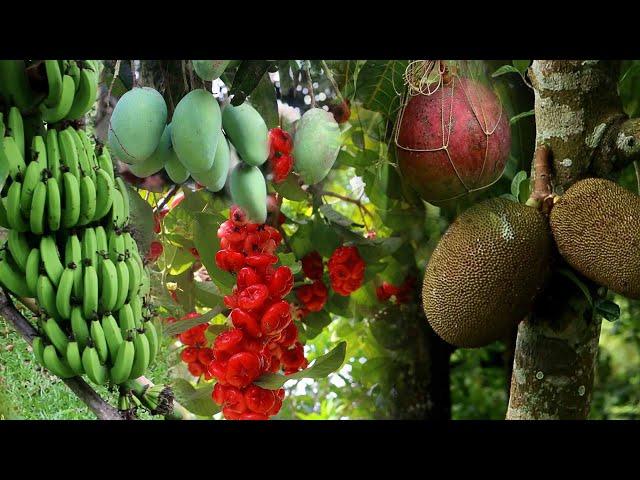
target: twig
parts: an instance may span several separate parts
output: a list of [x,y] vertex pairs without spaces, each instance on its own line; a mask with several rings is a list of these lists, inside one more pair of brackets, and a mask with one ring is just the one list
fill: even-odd
[[156,213],[162,210],[167,203],[177,194],[181,187],[178,185],[173,185],[168,192],[160,201],[156,207],[154,209],[154,213]]
[[335,79],[331,70],[328,65],[327,65],[325,60],[321,60],[321,63],[324,70],[325,74],[329,80],[337,94],[338,98],[341,102],[344,102],[345,100]]
[[350,197],[333,192],[327,191],[321,191],[320,194],[322,196],[327,196],[337,198],[350,203],[357,205],[359,209],[363,210],[369,217],[373,218],[373,215],[359,199],[355,199]]
[[310,71],[310,61],[306,59],[305,64],[305,69],[307,77],[309,92],[311,100],[311,107],[314,108],[316,107],[315,94],[314,95],[313,83]]
[[131,60],[130,62],[130,66],[132,75],[132,87],[135,88],[138,86],[135,67],[135,60]]
[[116,79],[119,75],[120,70],[121,60],[116,60],[116,62],[114,68],[114,73],[108,92],[106,99],[107,106],[108,105],[109,105],[111,98],[112,89]]
[[534,164],[535,178],[528,204],[532,204],[538,206],[542,204],[542,211],[548,212],[553,203],[553,195],[551,183],[551,173],[550,150],[547,145],[540,145],[535,152]]
[[[80,377],[72,377],[74,378],[61,379],[89,408],[96,416],[99,420],[121,420],[123,419],[117,410],[106,402]],[[34,337],[38,336],[37,331],[17,309],[9,297],[4,291],[0,290],[0,314],[7,320],[29,345],[31,345]]]

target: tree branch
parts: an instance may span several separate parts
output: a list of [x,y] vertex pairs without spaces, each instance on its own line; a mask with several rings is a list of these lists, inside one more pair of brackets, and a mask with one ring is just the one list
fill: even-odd
[[[117,410],[106,402],[80,377],[74,377],[67,379],[61,379],[89,408],[96,416],[99,420],[121,420],[123,419]],[[2,290],[0,290],[0,314],[7,320],[29,345],[31,345],[34,337],[38,336],[37,331],[17,309],[7,294]]]
[[167,193],[160,201],[154,209],[153,212],[155,213],[160,212],[173,197],[177,194],[181,187],[180,185],[173,185]]

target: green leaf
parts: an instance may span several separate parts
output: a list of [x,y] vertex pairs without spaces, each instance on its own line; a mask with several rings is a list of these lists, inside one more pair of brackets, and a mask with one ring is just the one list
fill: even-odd
[[530,64],[531,64],[531,60],[512,60],[512,63],[517,70],[521,73],[524,74],[527,70],[528,69]]
[[520,190],[520,184],[527,179],[527,171],[519,171],[514,177],[511,183],[511,193],[515,198],[519,198]]
[[391,255],[397,251],[405,241],[399,237],[387,237],[389,238],[377,239],[372,241],[368,241],[367,244],[362,244],[358,245],[358,251],[367,264],[372,264],[377,262],[383,258]]
[[219,290],[213,282],[195,282],[195,294],[196,300],[206,307],[211,308],[222,305],[223,303],[223,298]]
[[328,312],[324,310],[317,312],[312,312],[308,314],[303,318],[302,322],[305,328],[305,333],[307,340],[311,340],[321,333],[323,329],[331,323],[332,319]]
[[339,153],[336,161],[338,165],[342,165],[354,167],[367,167],[373,165],[379,158],[378,152],[360,149],[356,150],[355,154],[349,152],[343,149]]
[[151,243],[155,238],[155,223],[153,214],[153,210],[150,204],[142,198],[138,192],[132,188],[129,184],[125,182],[130,201],[130,224],[131,233],[137,244],[142,255],[149,251]]
[[289,238],[289,243],[293,252],[297,258],[301,258],[315,249],[316,245],[311,241],[313,225],[308,223],[299,225],[297,231]]
[[260,114],[264,120],[268,128],[271,129],[279,126],[279,118],[275,87],[271,81],[268,73],[265,73],[250,97],[251,104]]
[[301,271],[301,262],[296,260],[296,257],[294,253],[290,252],[291,253],[278,253],[278,257],[281,264],[290,268],[292,273],[295,275]]
[[520,74],[520,72],[518,69],[511,65],[507,64],[500,67],[492,74],[492,77],[497,77],[503,75],[507,73],[515,73]]
[[357,75],[356,88],[355,97],[362,102],[362,106],[366,109],[379,112],[389,119],[394,118],[396,113],[400,106],[400,97],[399,93],[403,91],[404,86],[403,77],[405,71],[408,64],[408,60],[367,60],[361,67]]
[[194,256],[189,252],[181,248],[176,248],[175,253],[170,263],[169,268],[169,274],[177,276],[183,273],[189,269],[193,264],[195,260]]
[[213,342],[218,335],[229,329],[229,326],[226,324],[211,324],[205,332],[206,339],[210,342]]
[[271,62],[267,60],[243,60],[238,67],[231,86],[230,96],[235,95],[231,102],[233,106],[237,106],[243,103],[247,97],[255,90],[262,78],[270,67]]
[[282,183],[276,183],[272,182],[271,185],[274,190],[283,197],[290,200],[298,202],[307,200],[309,196],[307,192],[300,185],[298,176],[292,172],[287,177]]
[[223,310],[223,308],[219,306],[212,309],[206,313],[198,317],[192,319],[178,320],[177,322],[163,326],[163,332],[167,337],[172,337],[190,329],[198,325],[209,322]]
[[171,386],[176,399],[184,407],[191,412],[199,416],[210,417],[219,412],[219,408],[217,404],[213,402],[211,397],[214,385],[213,383],[207,383],[202,386],[195,388],[191,383],[184,379],[176,378],[173,381]]
[[609,300],[603,299],[598,299],[595,303],[594,308],[595,312],[603,317],[607,320],[611,322],[617,321],[620,317],[620,308],[618,304]]
[[530,110],[526,111],[511,117],[510,121],[510,125],[514,125],[520,119],[535,115],[535,113],[534,108]]
[[324,378],[340,368],[344,362],[346,351],[346,342],[342,341],[328,353],[315,359],[310,366],[306,369],[287,376],[279,374],[265,374],[258,378],[254,383],[263,388],[272,390],[276,390],[282,387],[287,380],[295,379],[310,378],[315,379]]
[[235,279],[233,275],[218,268],[215,262],[215,256],[220,247],[219,239],[216,234],[220,223],[216,218],[208,214],[200,213],[196,215],[193,234],[195,246],[200,254],[201,260],[211,278],[216,284],[223,294],[229,294],[235,283]]
[[340,213],[334,210],[331,205],[325,204],[317,208],[324,216],[329,222],[346,227],[351,227],[354,223],[353,221]]
[[341,245],[342,241],[339,234],[329,225],[320,218],[316,218],[313,224],[311,235],[314,244],[319,254],[324,257],[330,257],[334,250]]

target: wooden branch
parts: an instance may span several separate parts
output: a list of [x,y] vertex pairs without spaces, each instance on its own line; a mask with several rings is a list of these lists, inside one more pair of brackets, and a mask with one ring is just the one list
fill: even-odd
[[[61,379],[89,408],[96,416],[99,420],[124,420],[117,410],[106,402],[80,377],[74,377],[67,379]],[[34,337],[38,336],[38,333],[28,320],[17,310],[9,297],[4,291],[0,290],[0,314],[7,320],[29,345],[31,345]]]
[[607,177],[633,163],[640,160],[640,118],[627,119],[622,115],[616,117],[604,132],[602,140],[594,154],[589,172],[599,177]]
[[181,187],[180,185],[173,185],[166,195],[160,200],[155,208],[154,207],[153,213],[157,213],[161,211],[172,198],[177,194]]
[[[551,181],[551,173],[550,150],[547,145],[542,144],[538,147],[535,152],[533,174],[533,178],[534,182],[531,190],[530,200],[545,213],[549,212],[553,203],[553,193]],[[531,204],[531,202],[526,203]]]

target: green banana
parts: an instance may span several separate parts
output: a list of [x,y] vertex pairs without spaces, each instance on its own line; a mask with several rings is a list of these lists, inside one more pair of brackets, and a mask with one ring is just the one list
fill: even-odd
[[115,183],[114,167],[108,151],[107,147],[103,146],[102,151],[97,157],[98,164],[102,170],[104,170],[111,178]]
[[82,257],[85,262],[89,261],[92,266],[97,267],[98,261],[98,255],[97,240],[95,230],[92,228],[86,228],[84,231],[82,241]]
[[90,334],[87,322],[83,316],[81,307],[77,306],[73,306],[71,312],[71,327],[74,339],[78,342],[79,346],[83,349],[87,346],[90,341]]
[[108,380],[108,368],[101,363],[96,347],[89,346],[84,349],[82,356],[82,364],[85,372],[91,381],[98,385],[104,385]]
[[113,315],[109,314],[105,314],[102,319],[102,326],[107,344],[109,353],[109,359],[112,364],[115,362],[119,349],[123,341],[123,338],[119,327]]
[[109,258],[105,258],[102,262],[102,272],[101,293],[100,304],[103,312],[109,312],[115,309],[116,303],[118,299],[118,275],[116,266]]
[[61,319],[57,311],[56,302],[56,291],[48,276],[42,273],[38,278],[36,289],[36,296],[40,309],[44,311],[47,315],[56,319]]
[[[47,168],[48,163],[47,160],[47,149],[46,144],[44,139],[41,135],[37,135],[33,137],[31,144],[30,158],[31,162],[38,162],[43,169]],[[25,156],[25,161],[27,158]]]
[[110,371],[111,382],[116,385],[121,384],[128,380],[131,375],[136,354],[136,350],[133,342],[129,340],[125,340],[120,346],[115,359],[113,366]]
[[[66,362],[66,360],[59,358],[55,348],[53,345],[49,345],[44,348],[43,355],[43,360],[45,367],[60,378],[70,378],[76,376],[74,372]],[[65,355],[66,351],[62,354]]]
[[74,84],[74,95],[78,91],[80,84],[80,68],[75,60],[69,60],[66,72],[72,77]]
[[33,161],[28,164],[25,172],[22,184],[21,199],[20,207],[22,213],[27,217],[30,213],[32,200],[35,188],[40,181],[42,181],[44,168],[39,162]]
[[7,193],[5,209],[10,228],[21,232],[25,232],[29,230],[29,225],[22,216],[20,208],[22,184],[18,181],[14,181],[9,188]]
[[80,181],[80,204],[81,202],[80,215],[78,225],[85,225],[92,221],[94,217],[96,209],[96,187],[90,176],[83,176]]
[[106,341],[105,335],[100,322],[96,319],[92,321],[91,320],[90,329],[91,338],[98,353],[101,364],[102,363],[106,362],[108,358],[108,347]]
[[100,220],[108,214],[113,204],[113,194],[115,187],[114,182],[108,174],[107,172],[100,168],[95,171],[96,179],[96,206],[93,220],[96,221]]
[[55,287],[59,286],[60,279],[64,270],[64,267],[61,261],[56,241],[54,236],[43,236],[40,241],[40,251],[43,264],[46,272]]
[[63,84],[62,75],[59,64],[57,60],[45,60],[44,62],[48,85],[48,94],[44,101],[45,105],[52,107],[56,105],[61,101],[62,97]]
[[76,131],[76,132],[81,141],[83,145],[89,161],[90,166],[94,171],[99,168],[94,146],[92,142],[87,134],[85,130],[80,129]]
[[127,338],[129,336],[136,336],[136,324],[131,306],[129,304],[125,304],[118,312],[118,323],[120,327],[123,338]]
[[143,299],[139,296],[135,295],[130,301],[129,304],[131,308],[134,319],[134,323],[136,328],[140,328],[143,323]]
[[27,235],[10,229],[7,238],[7,245],[13,259],[22,272],[26,271],[27,260],[31,251],[27,237]]
[[64,208],[62,211],[62,217],[61,221],[62,227],[67,229],[76,226],[79,220],[81,208],[80,189],[78,181],[76,177],[72,173],[67,171],[63,175],[64,204]]
[[68,127],[70,132],[76,145],[76,149],[78,156],[78,161],[81,175],[89,176],[95,183],[95,173],[89,162],[89,158],[84,145],[81,139],[78,134],[78,130],[71,127]]
[[77,148],[70,127],[64,130],[63,130],[58,133],[58,140],[61,156],[61,164],[69,170],[76,178],[80,183],[81,177]]
[[[62,185],[61,156],[59,148],[58,137],[58,132],[54,129],[48,129],[46,136],[47,164],[50,174],[58,181],[59,185]],[[68,206],[64,207],[68,209]]]
[[123,232],[123,236],[125,243],[125,253],[127,253],[130,255],[134,252],[138,252],[137,244],[133,238],[133,237],[129,231],[125,231]]
[[95,226],[94,230],[96,235],[96,239],[97,251],[102,254],[108,253],[108,244],[107,235],[106,231],[103,226]]
[[66,350],[69,340],[65,332],[61,329],[59,325],[54,318],[49,318],[42,323],[43,329],[48,338],[55,347],[63,356],[66,352]]
[[108,234],[109,249],[109,253],[110,259],[114,262],[118,261],[125,258],[126,253],[125,248],[125,239],[123,235],[120,231],[114,230],[110,230]]
[[2,161],[8,165],[8,170],[10,177],[14,180],[20,180],[26,171],[26,164],[23,156],[20,151],[16,141],[12,136],[5,136],[0,143],[1,150],[0,155],[0,161]]
[[121,228],[125,225],[124,207],[123,203],[124,201],[122,195],[118,189],[114,189],[112,193],[112,206],[108,220],[110,225],[116,228]]
[[25,278],[29,292],[29,297],[36,297],[37,287],[37,283],[40,273],[41,261],[40,252],[39,248],[32,248],[29,255],[27,259],[25,271]]
[[44,361],[43,356],[45,345],[44,347],[43,339],[39,336],[35,336],[32,341],[32,350],[37,361],[40,365],[44,366]]
[[78,342],[72,341],[68,343],[65,356],[68,364],[75,375],[80,376],[84,373],[84,367],[83,369],[82,359]]
[[60,99],[57,104],[49,107],[45,104],[40,104],[40,110],[44,121],[50,124],[58,122],[64,119],[69,112],[72,106],[75,94],[75,85],[72,77],[68,75],[63,75],[62,80],[62,86]]
[[[29,219],[31,232],[37,235],[43,235],[46,223],[46,214],[45,214],[47,195],[47,185],[43,181],[39,181],[36,187],[33,194]],[[19,206],[18,208],[18,216],[20,213]]]
[[0,197],[0,227],[9,229],[10,227],[5,206],[4,205],[4,199]]
[[78,300],[82,297],[83,285],[83,273],[82,250],[81,243],[76,234],[72,234],[67,239],[65,251],[65,265],[74,271],[73,279],[74,277],[72,294],[75,299]]
[[147,338],[149,345],[150,356],[149,363],[150,365],[154,363],[156,357],[159,349],[159,342],[158,333],[155,325],[151,320],[144,322],[144,334]]
[[139,295],[145,297],[150,293],[150,278],[149,273],[145,267],[142,272],[141,279],[141,283],[140,288]]
[[124,218],[122,228],[129,221],[130,215],[130,204],[129,191],[122,177],[118,176],[115,180],[116,187],[120,192],[122,196],[123,200],[123,212]]
[[4,91],[7,98],[21,110],[30,110],[43,97],[37,95],[31,90],[25,69],[26,65],[24,60],[0,60],[0,88]]
[[115,266],[117,274],[117,298],[115,303],[114,310],[118,310],[124,305],[127,300],[128,295],[129,291],[129,286],[130,280],[128,267],[123,258],[119,261],[115,263]]
[[49,229],[54,232],[59,230],[61,223],[62,212],[60,186],[54,177],[50,177],[46,182],[47,192],[47,197],[46,202],[47,208]]
[[25,151],[25,140],[23,119],[19,109],[15,106],[10,108],[7,121],[7,133],[14,139],[22,158],[26,160]]
[[71,313],[71,300],[74,284],[74,277],[76,268],[67,267],[62,274],[56,293],[56,307],[61,317],[66,320],[70,319]]
[[82,69],[80,72],[79,83],[72,106],[66,118],[71,120],[83,117],[92,107],[96,99],[98,81],[95,72],[89,69]]
[[6,254],[6,248],[2,248],[0,251],[0,285],[2,285],[18,297],[30,297],[30,291],[28,287],[23,273],[19,271],[19,268],[13,264],[13,263]]
[[83,281],[83,314],[86,319],[92,318],[96,315],[98,308],[98,284],[97,273],[95,267],[89,263],[84,266]]
[[127,296],[127,299],[130,303],[135,298],[136,298],[140,287],[141,279],[141,272],[137,263],[133,258],[129,256],[125,261],[127,268],[129,272],[129,288]]
[[133,340],[135,351],[135,355],[132,369],[129,378],[132,379],[136,379],[144,374],[149,365],[150,359],[150,349],[147,337],[143,334],[138,334]]

